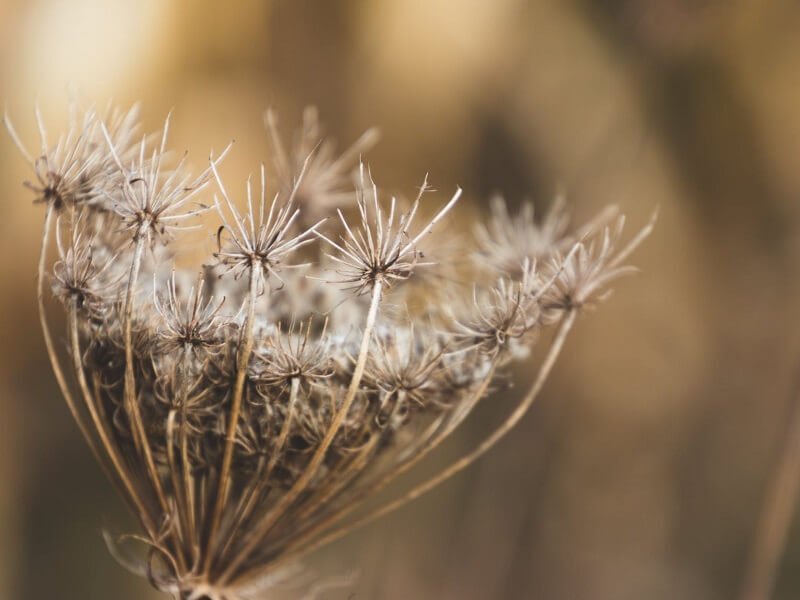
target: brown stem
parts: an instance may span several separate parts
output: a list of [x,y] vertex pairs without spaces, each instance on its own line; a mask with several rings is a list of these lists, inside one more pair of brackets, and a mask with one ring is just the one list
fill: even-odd
[[352,498],[348,498],[345,504],[330,514],[324,516],[312,525],[295,540],[294,544],[301,544],[304,540],[308,540],[331,525],[339,521],[362,505],[366,499],[378,493],[398,477],[411,469],[448,438],[470,412],[472,407],[482,398],[491,382],[497,364],[494,360],[488,374],[475,391],[469,401],[453,420],[448,422],[442,431],[430,438],[414,453],[374,481],[366,485],[361,489],[356,491]]
[[187,542],[191,550],[191,556],[195,562],[197,558],[197,554],[199,550],[195,501],[195,487],[188,455],[187,406],[189,391],[189,379],[188,366],[192,350],[191,346],[185,345],[180,368],[181,379],[179,383],[178,404],[181,418],[178,431],[181,457],[181,467],[183,478],[183,495],[186,506],[185,525],[187,532]]
[[382,281],[376,281],[373,288],[371,302],[364,329],[360,348],[353,374],[342,405],[336,413],[324,437],[300,476],[294,484],[262,518],[254,527],[252,536],[223,573],[220,582],[226,583],[239,567],[262,541],[264,537],[292,503],[306,488],[315,474],[351,406],[359,388],[366,364],[372,334],[375,324],[382,295]]
[[212,566],[213,551],[228,490],[235,438],[237,429],[249,361],[254,341],[254,326],[256,302],[262,269],[261,262],[254,261],[250,267],[250,276],[247,314],[239,344],[237,358],[237,369],[232,398],[231,410],[227,426],[225,445],[218,483],[217,492],[208,535],[207,552],[205,559],[204,572],[208,574]]
[[397,499],[369,513],[350,523],[337,528],[303,547],[299,547],[293,552],[288,552],[266,567],[254,569],[238,577],[233,583],[243,583],[255,576],[261,575],[288,561],[295,560],[325,545],[398,509],[429,491],[466,468],[488,451],[514,427],[526,413],[540,392],[562,349],[565,341],[577,315],[572,310],[565,317],[530,389],[514,411],[498,428],[475,449],[457,461]]
[[121,483],[126,497],[131,503],[144,528],[152,539],[156,539],[156,529],[153,518],[135,486],[131,477],[127,466],[119,453],[106,428],[106,424],[99,415],[93,396],[89,388],[83,366],[78,327],[78,315],[76,302],[73,298],[70,303],[68,316],[71,348],[76,376],[87,407],[100,440],[113,466],[117,477]]
[[47,319],[44,301],[44,287],[46,256],[49,243],[54,211],[52,204],[48,204],[46,209],[37,278],[37,297],[40,322],[47,353],[60,390],[74,419],[97,461],[101,464],[104,463],[95,440],[79,412],[75,401],[67,382],[57,354]]
[[242,509],[238,514],[230,528],[230,535],[221,555],[226,554],[234,539],[236,530],[250,517],[265,489],[269,484],[269,478],[280,457],[291,428],[295,406],[300,388],[300,378],[294,377],[291,382],[287,413],[276,441],[274,451],[263,473],[259,473],[258,478],[250,489]]
[[137,399],[133,358],[132,331],[133,302],[147,238],[146,232],[139,232],[137,236],[130,271],[126,294],[124,309],[124,338],[125,360],[124,389],[124,400],[133,429],[133,438],[138,450],[144,455],[146,469],[162,511],[166,514],[168,510],[168,506],[143,423]]

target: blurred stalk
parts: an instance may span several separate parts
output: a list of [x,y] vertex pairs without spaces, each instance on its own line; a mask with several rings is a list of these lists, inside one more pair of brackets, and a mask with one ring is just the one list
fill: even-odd
[[767,600],[772,593],[779,569],[781,558],[784,552],[800,487],[800,374],[792,400],[778,460],[769,480],[746,568],[739,600]]

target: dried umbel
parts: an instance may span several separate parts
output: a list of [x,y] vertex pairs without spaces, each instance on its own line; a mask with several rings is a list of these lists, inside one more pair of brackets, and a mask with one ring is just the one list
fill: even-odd
[[[160,134],[139,138],[135,111],[98,114],[90,109],[52,147],[40,122],[41,153],[33,159],[7,121],[13,139],[32,165],[37,182],[29,185],[46,211],[39,277],[39,300],[46,344],[60,388],[87,443],[139,520],[148,558],[138,568],[157,588],[183,600],[250,598],[294,576],[288,569],[309,552],[405,504],[461,470],[485,453],[519,421],[539,393],[579,313],[606,297],[610,283],[631,270],[624,262],[653,226],[622,242],[623,219],[612,210],[572,232],[560,202],[540,224],[529,207],[514,216],[497,200],[487,224],[478,228],[472,266],[441,264],[428,240],[459,200],[460,189],[429,211],[426,182],[409,205],[381,193],[367,168],[350,164],[352,150],[337,158],[330,147],[305,142],[316,133],[316,113],[309,113],[291,160],[280,145],[271,113],[267,119],[276,149],[276,186],[262,167],[256,191],[248,180],[241,202],[222,181],[216,158],[197,176],[188,175],[184,158],[174,161],[167,150],[169,118]],[[364,504],[444,442],[488,393],[493,380],[511,360],[530,360],[529,347],[541,340],[550,340],[530,387],[508,418],[471,452],[397,498]],[[180,271],[172,261],[181,231],[210,206],[216,207],[220,224],[213,237],[218,248],[198,273]],[[46,318],[45,283],[49,279],[51,292],[66,310],[68,352],[58,352]],[[48,250],[52,237],[58,254],[48,279]]]

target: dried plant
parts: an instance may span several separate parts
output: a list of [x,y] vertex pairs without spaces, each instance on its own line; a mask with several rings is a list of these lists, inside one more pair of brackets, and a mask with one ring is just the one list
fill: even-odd
[[[35,200],[46,205],[39,275],[39,303],[47,348],[60,388],[85,439],[139,520],[148,558],[138,568],[157,588],[182,600],[250,598],[293,575],[286,569],[313,550],[405,504],[461,470],[485,453],[517,423],[538,395],[579,313],[606,297],[609,283],[632,270],[622,263],[651,230],[652,223],[621,245],[623,218],[608,212],[571,234],[561,203],[539,224],[528,207],[514,216],[497,200],[487,225],[478,227],[474,266],[461,272],[421,249],[460,198],[461,189],[425,220],[426,182],[406,209],[393,197],[386,199],[363,164],[351,174],[348,169],[354,153],[371,141],[371,133],[340,157],[316,141],[316,114],[310,112],[290,160],[279,141],[272,113],[267,118],[276,153],[277,183],[273,196],[262,166],[258,194],[248,180],[242,210],[224,185],[214,158],[198,177],[187,174],[185,156],[175,162],[167,150],[169,117],[159,135],[140,137],[135,111],[98,114],[90,109],[51,147],[40,118],[41,152],[33,159],[6,118],[13,140],[33,166]],[[366,509],[364,504],[444,442],[485,396],[500,370],[542,338],[550,341],[530,388],[507,419],[471,452],[399,497]],[[172,260],[176,239],[192,217],[209,208],[196,200],[215,181],[213,199],[221,224],[215,237],[218,248],[199,276],[177,270]],[[58,256],[52,265],[51,292],[66,310],[69,368],[57,350],[46,317],[45,285],[49,242],[54,234]],[[446,286],[459,298],[471,288],[472,301],[443,305],[441,290],[425,295],[424,286]],[[424,304],[424,321],[406,307],[413,279],[415,302]],[[320,264],[308,263],[308,246],[320,242]],[[448,276],[416,277],[423,270]]]

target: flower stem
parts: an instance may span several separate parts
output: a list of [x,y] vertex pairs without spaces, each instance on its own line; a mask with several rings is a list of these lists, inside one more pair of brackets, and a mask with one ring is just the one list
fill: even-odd
[[267,570],[271,571],[281,564],[296,559],[336,540],[349,533],[370,523],[398,509],[429,491],[466,468],[488,451],[514,427],[526,413],[540,392],[562,349],[567,336],[573,325],[577,313],[571,310],[564,319],[531,387],[525,396],[510,416],[483,441],[477,448],[399,498],[351,522],[333,530],[307,545],[288,552],[269,565],[244,574],[235,581],[241,583],[255,576],[262,575]]
[[222,463],[220,469],[217,492],[208,535],[207,552],[205,559],[204,572],[208,574],[212,566],[213,551],[230,482],[230,473],[233,455],[234,444],[241,407],[248,366],[254,340],[254,328],[256,301],[262,270],[261,262],[253,262],[250,266],[250,275],[247,313],[239,344],[237,356],[237,371],[232,396],[231,409],[227,426],[225,445]]
[[255,526],[250,539],[222,574],[221,582],[226,583],[234,573],[262,541],[264,537],[292,503],[307,487],[322,461],[350,408],[358,391],[365,369],[372,333],[376,322],[379,306],[382,296],[382,282],[376,281],[373,288],[370,306],[362,336],[361,345],[352,377],[341,406],[336,413],[321,442],[301,475],[294,484],[262,518]]

